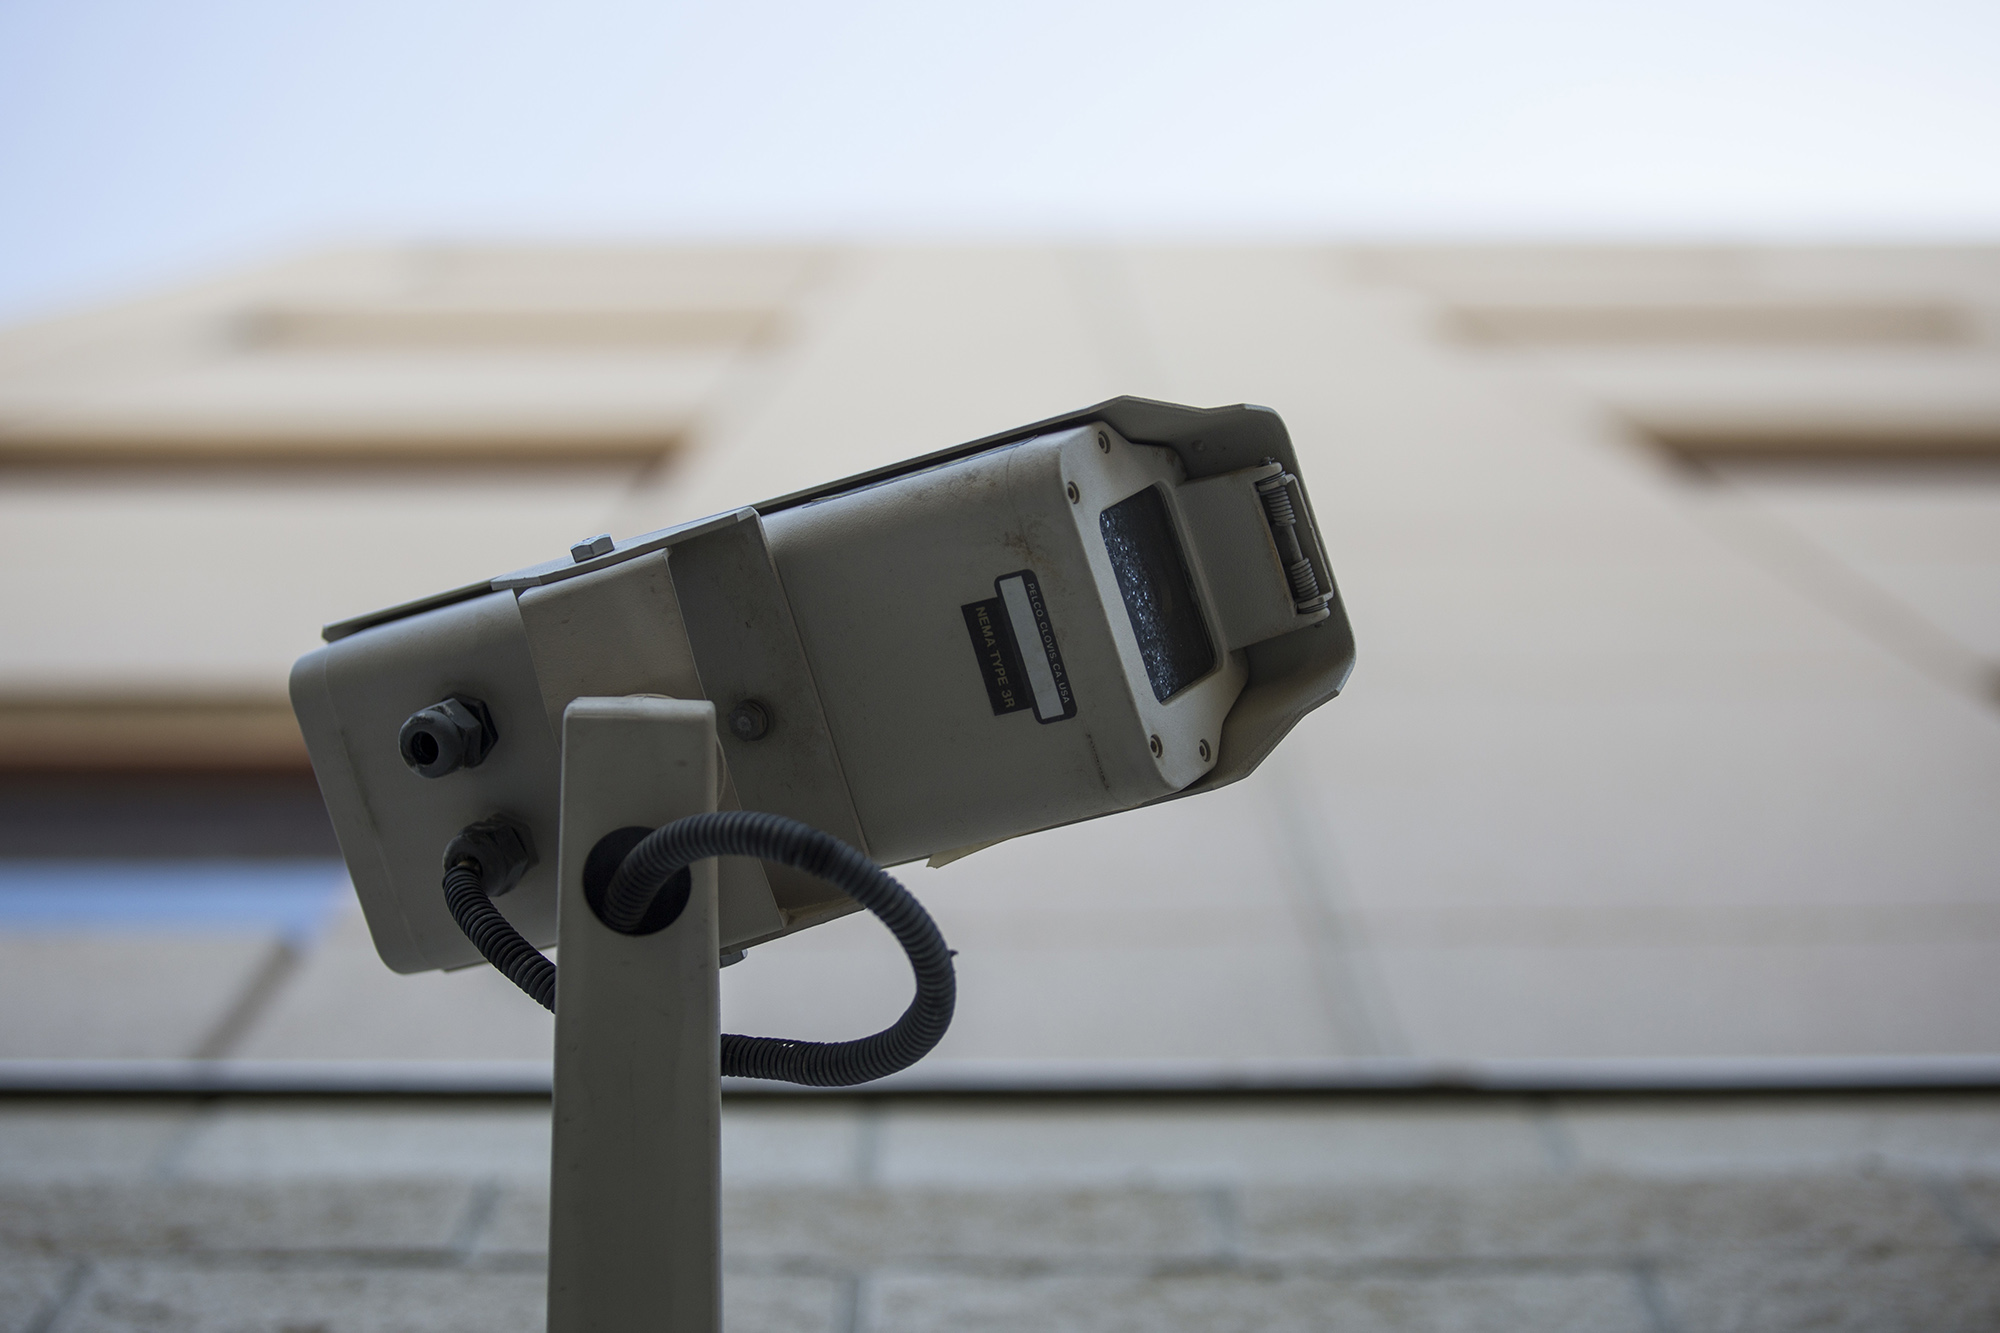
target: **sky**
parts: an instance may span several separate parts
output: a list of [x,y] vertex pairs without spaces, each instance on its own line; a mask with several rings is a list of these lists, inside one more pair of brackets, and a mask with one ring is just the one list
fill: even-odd
[[175,0],[0,0],[0,320],[17,319],[316,246],[418,239],[858,238],[895,240],[1404,238],[2000,240],[2000,2],[1548,1],[1186,5],[1079,0],[988,5],[580,0],[534,6],[499,0]]

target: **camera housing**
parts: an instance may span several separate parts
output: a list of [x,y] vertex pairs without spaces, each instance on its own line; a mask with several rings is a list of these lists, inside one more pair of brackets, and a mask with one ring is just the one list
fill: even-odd
[[[1003,839],[1211,789],[1249,774],[1304,714],[1337,694],[1353,665],[1354,643],[1286,429],[1273,411],[1250,406],[1201,409],[1125,397],[838,482],[618,543],[589,542],[539,566],[327,627],[324,645],[295,664],[290,695],[379,954],[400,973],[481,961],[446,909],[439,887],[442,849],[467,825],[504,813],[544,849],[556,846],[562,710],[577,696],[656,694],[716,704],[725,807],[776,811],[830,832],[887,866],[928,857],[938,864]],[[802,873],[744,858],[723,858],[719,876],[720,947],[732,952],[853,911],[852,901]],[[531,865],[496,907],[538,947],[556,939],[553,858]]]

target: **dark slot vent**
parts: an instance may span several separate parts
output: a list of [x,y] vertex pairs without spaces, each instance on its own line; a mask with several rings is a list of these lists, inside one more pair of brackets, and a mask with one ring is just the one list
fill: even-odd
[[1163,702],[1210,672],[1216,664],[1216,653],[1205,624],[1191,574],[1160,489],[1151,486],[1102,511],[1100,529],[1155,697]]

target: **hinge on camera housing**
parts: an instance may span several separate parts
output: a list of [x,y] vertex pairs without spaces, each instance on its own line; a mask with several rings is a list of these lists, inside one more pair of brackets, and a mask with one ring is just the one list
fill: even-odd
[[[1302,522],[1309,522],[1301,512],[1302,498],[1297,477],[1279,467],[1274,473],[1257,481],[1255,487],[1290,584],[1295,611],[1300,615],[1311,615],[1322,610],[1327,604],[1329,592],[1323,588],[1309,553],[1310,527],[1306,539],[1302,541],[1298,528]],[[1265,460],[1265,466],[1277,468],[1276,460]]]

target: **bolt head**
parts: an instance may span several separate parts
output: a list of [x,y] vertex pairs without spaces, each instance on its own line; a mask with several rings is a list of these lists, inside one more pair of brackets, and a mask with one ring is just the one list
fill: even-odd
[[769,731],[771,724],[770,711],[758,700],[746,700],[741,702],[730,712],[727,721],[730,732],[741,741],[751,742],[762,739]]
[[575,563],[581,563],[593,558],[611,553],[615,544],[610,534],[601,534],[572,545],[570,552]]
[[1163,743],[1159,735],[1153,733],[1149,738],[1149,748],[1154,757],[1159,759],[1163,754]]

